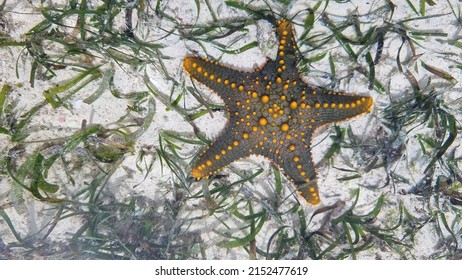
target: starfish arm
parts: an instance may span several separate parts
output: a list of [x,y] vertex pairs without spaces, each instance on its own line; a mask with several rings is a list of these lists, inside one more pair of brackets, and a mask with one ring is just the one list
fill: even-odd
[[373,101],[371,97],[363,96],[344,95],[344,94],[332,92],[328,92],[326,93],[322,93],[316,94],[310,107],[312,117],[315,121],[313,125],[318,126],[331,123],[336,123],[347,120],[359,115],[369,112],[372,105],[373,105]]
[[220,136],[216,138],[212,144],[206,148],[195,162],[191,172],[193,176],[197,179],[204,177],[208,177],[214,174],[231,163],[242,158],[250,156],[250,154],[248,149],[250,141],[244,139],[236,133],[238,129],[226,128]]
[[246,82],[251,74],[222,65],[219,62],[194,56],[189,56],[184,59],[183,66],[187,73],[193,78],[211,89],[216,93],[227,103],[231,98],[231,97],[236,95],[241,96],[246,87]]
[[[294,72],[290,70],[295,70],[299,60],[297,55],[298,49],[295,40],[294,30],[293,25],[288,21],[284,20],[279,22],[276,28],[276,32],[279,42],[279,46],[278,46],[276,62],[279,66],[277,70],[281,75],[284,80],[284,74],[289,74]],[[288,71],[284,71],[287,69]]]
[[314,165],[312,161],[311,153],[309,148],[310,144],[309,143],[310,139],[308,139],[312,133],[312,131],[308,131],[304,136],[297,134],[299,136],[290,138],[290,140],[278,141],[266,147],[261,154],[271,160],[273,164],[277,166],[295,186],[299,194],[305,199],[308,204],[316,205],[320,203],[318,188],[316,181],[316,173]]

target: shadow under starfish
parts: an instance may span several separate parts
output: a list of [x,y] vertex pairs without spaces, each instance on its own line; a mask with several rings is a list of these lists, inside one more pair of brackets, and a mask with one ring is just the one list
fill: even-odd
[[202,153],[195,163],[191,172],[196,179],[210,176],[234,161],[253,155],[262,155],[283,171],[307,203],[317,205],[320,201],[315,170],[311,154],[311,138],[316,129],[326,124],[339,122],[370,111],[373,101],[371,97],[350,95],[325,90],[306,83],[300,76],[297,66],[299,59],[292,24],[286,20],[280,20],[275,28],[279,43],[276,60],[269,60],[255,72],[247,72],[225,66],[214,60],[193,56],[189,56],[184,59],[183,67],[190,76],[214,91],[223,99],[228,115],[228,122],[223,131]]

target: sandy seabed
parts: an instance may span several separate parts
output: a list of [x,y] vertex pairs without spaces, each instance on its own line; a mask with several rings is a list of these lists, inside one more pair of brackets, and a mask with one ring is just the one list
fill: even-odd
[[[418,85],[428,93],[435,91],[449,114],[455,117],[460,133],[461,110],[460,86],[461,72],[460,24],[447,1],[440,1],[434,6],[427,6],[427,17],[418,16],[404,0],[396,2],[392,21],[386,16],[376,16],[371,12],[385,5],[386,1],[358,1],[343,4],[331,1],[324,12],[335,21],[356,13],[363,28],[401,23],[407,30],[442,33],[446,36],[421,36],[411,48],[407,43],[402,47],[402,37],[392,32],[385,34],[383,52],[375,67],[375,78],[383,84],[384,92],[369,88],[368,77],[354,70],[357,66],[369,69],[364,55],[358,57],[357,65],[351,65],[345,49],[334,40],[321,49],[311,50],[306,46],[298,46],[307,57],[316,57],[326,52],[335,59],[337,77],[345,77],[333,83],[325,73],[330,73],[328,57],[311,63],[310,74],[304,77],[307,82],[320,86],[332,87],[336,90],[372,96],[375,103],[371,113],[338,126],[349,127],[359,145],[381,145],[370,148],[370,153],[356,154],[353,149],[342,149],[329,164],[322,159],[333,143],[331,128],[320,129],[312,141],[314,162],[318,163],[318,180],[323,206],[344,202],[344,208],[335,210],[340,214],[352,204],[352,191],[361,188],[355,212],[369,213],[381,195],[385,196],[387,214],[394,213],[396,219],[401,204],[421,222],[429,218],[429,209],[445,209],[450,228],[455,229],[455,235],[430,222],[417,232],[409,256],[419,259],[433,258],[448,249],[435,228],[441,228],[449,244],[462,243],[459,217],[448,207],[450,198],[442,196],[436,201],[423,195],[408,194],[428,179],[431,190],[440,176],[451,177],[443,163],[436,163],[434,172],[426,179],[424,171],[431,160],[431,153],[423,153],[422,137],[435,137],[433,128],[416,122],[405,127],[397,134],[386,126],[386,109],[413,96],[412,84],[405,74],[409,70]],[[182,232],[183,243],[200,243],[204,255],[210,259],[249,259],[249,254],[242,246],[230,249],[219,246],[225,237],[241,231],[241,221],[226,211],[210,215],[209,206],[203,199],[188,200],[174,206],[176,220],[171,219],[165,206],[153,204],[176,200],[180,194],[171,191],[179,179],[157,159],[147,176],[137,168],[139,154],[146,150],[155,158],[155,149],[160,147],[159,133],[166,131],[194,138],[193,128],[178,111],[172,110],[159,99],[155,99],[155,116],[153,122],[135,142],[131,153],[127,153],[108,181],[103,192],[105,202],[127,203],[133,198],[138,199],[139,213],[149,209],[154,213],[151,222],[159,226],[166,235],[155,241],[169,243],[168,232]],[[194,84],[182,69],[182,59],[193,52],[219,59],[222,63],[249,70],[275,56],[275,36],[270,24],[263,19],[247,25],[245,31],[216,39],[225,45],[239,39],[231,48],[236,49],[256,41],[258,46],[238,54],[225,53],[211,43],[190,40],[176,29],[172,21],[151,11],[150,17],[140,17],[134,12],[134,35],[147,42],[161,44],[162,70],[155,63],[141,67],[127,64],[107,63],[100,72],[114,71],[114,86],[122,93],[147,91],[146,78],[161,94],[178,96],[181,82],[190,87]],[[18,203],[18,188],[7,173],[0,175],[0,204],[19,235],[26,240],[27,246],[15,248],[18,242],[5,219],[0,219],[0,256],[7,258],[69,258],[69,243],[84,223],[82,216],[74,215],[55,221],[59,206],[39,201],[26,191],[19,191],[23,200]],[[131,101],[114,97],[107,89],[95,102],[89,103],[84,100],[98,89],[99,83],[90,83],[86,89],[65,102],[66,106],[55,108],[46,105],[34,115],[28,126],[25,153],[31,153],[48,143],[81,131],[83,121],[109,128],[117,127],[117,121],[126,114]],[[32,87],[30,80],[32,55],[22,46],[0,47],[0,88],[7,83],[13,88],[4,104],[12,104],[17,117],[44,100],[44,92],[73,78],[76,72],[57,68],[53,78],[37,77]],[[0,34],[13,41],[23,41],[30,30],[44,19],[41,9],[46,6],[65,8],[68,1],[24,1],[8,1],[0,15]],[[230,170],[264,170],[251,183],[233,185],[232,196],[237,193],[261,205],[272,204],[275,176],[269,162],[262,158],[253,156],[232,164]],[[53,168],[48,179],[61,187],[53,197],[62,198],[72,197],[88,186],[97,167],[87,163],[76,167],[87,156],[81,148],[67,160],[74,172],[72,185],[63,169]],[[175,19],[178,24],[206,26],[214,21],[205,3],[201,2],[199,17],[195,1],[162,1],[161,10]],[[280,226],[299,226],[294,213],[286,213],[281,221],[270,215],[256,238],[256,246],[263,249]],[[224,111],[216,111],[193,121],[210,140],[217,136],[227,122]],[[224,1],[210,0],[210,4],[219,20],[239,19],[249,17],[244,11],[227,6]],[[361,252],[357,257],[364,259],[394,259],[403,257],[379,244],[377,248]],[[282,5],[270,4],[274,10],[294,16],[315,5],[317,1],[291,1],[286,10],[281,10]],[[181,154],[186,160],[179,165],[188,170],[190,160],[204,147],[181,143]],[[136,241],[136,234],[130,233],[130,225],[120,221],[118,234],[137,244],[136,252],[146,250],[146,243]],[[284,210],[302,199],[291,195],[291,186],[284,177]],[[195,83],[204,99],[222,105],[221,100],[205,87]],[[456,161],[462,155],[459,133],[448,151]],[[186,93],[180,103],[181,108],[194,108],[200,105],[195,97]],[[15,145],[8,135],[0,134],[1,151],[11,151]],[[310,34],[323,34],[327,28],[316,13],[316,20]],[[296,36],[302,36],[304,16],[294,17]],[[309,225],[310,231],[321,227],[325,220],[318,214]],[[367,169],[373,155],[383,164],[382,168]],[[307,206],[301,200],[304,213],[309,219],[318,208]],[[454,78],[449,81],[427,69],[436,69],[450,74]],[[222,173],[229,175],[228,182],[236,182],[240,177],[226,168]],[[379,216],[379,223],[389,226],[395,221],[386,216]],[[202,183],[193,183],[190,190],[193,195],[203,188]],[[341,180],[351,175],[347,170],[356,170],[357,179]],[[396,61],[398,50],[404,69],[400,72]],[[51,43],[46,46],[50,53],[61,51]],[[301,257],[293,252],[286,252],[285,259]],[[123,18],[116,18],[115,25],[124,28]],[[44,248],[28,256],[27,249]],[[375,55],[377,49],[374,44],[369,51]],[[66,25],[75,27],[76,21],[69,21]],[[253,5],[266,7],[263,1]],[[51,233],[46,230],[56,222]],[[345,31],[353,36],[355,29]],[[458,1],[450,1],[457,9]],[[154,254],[149,258],[165,258]],[[421,63],[434,67],[425,69]],[[416,16],[423,19],[413,21]]]

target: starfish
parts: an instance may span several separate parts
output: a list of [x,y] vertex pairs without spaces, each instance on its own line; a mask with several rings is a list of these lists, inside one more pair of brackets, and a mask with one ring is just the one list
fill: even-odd
[[310,204],[316,205],[320,203],[320,199],[316,179],[316,173],[311,154],[311,138],[316,129],[326,124],[339,122],[370,111],[373,102],[372,97],[352,95],[331,91],[308,84],[300,76],[297,66],[299,59],[292,24],[286,20],[279,20],[275,29],[279,43],[276,60],[267,59],[265,64],[254,71],[244,71],[220,64],[218,61],[194,56],[187,56],[183,63],[184,70],[193,78],[218,94],[224,102],[228,115],[228,122],[221,134],[205,149],[195,162],[191,172],[196,179],[207,178],[233,162],[251,155],[261,155],[270,160],[277,168],[281,169],[285,175],[295,186],[300,195]]

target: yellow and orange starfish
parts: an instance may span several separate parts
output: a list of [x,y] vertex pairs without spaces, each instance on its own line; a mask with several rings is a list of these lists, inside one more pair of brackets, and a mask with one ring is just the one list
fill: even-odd
[[269,60],[256,72],[245,72],[222,65],[216,61],[193,56],[186,57],[183,66],[191,77],[213,90],[223,99],[228,113],[228,123],[219,137],[205,149],[192,168],[192,175],[197,179],[210,176],[234,161],[254,154],[263,156],[282,169],[284,173],[293,183],[302,197],[309,203],[315,205],[320,202],[316,178],[316,174],[310,151],[311,138],[315,130],[323,125],[348,119],[369,111],[373,103],[372,97],[348,95],[321,89],[304,82],[296,66],[299,60],[292,24],[286,20],[278,21],[276,31],[279,42],[276,60]]

